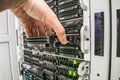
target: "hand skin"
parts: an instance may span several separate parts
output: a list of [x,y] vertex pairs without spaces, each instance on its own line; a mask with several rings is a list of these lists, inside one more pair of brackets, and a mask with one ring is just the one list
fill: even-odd
[[[35,37],[48,35],[48,36],[52,35],[52,28],[56,33],[56,34],[59,40],[62,44],[66,44],[67,42],[65,31],[65,30],[59,21],[56,15],[55,14],[49,7],[45,2],[44,0],[26,0],[26,1],[20,4],[19,6],[15,7],[14,6],[10,9],[18,18],[22,23],[24,27],[26,34],[27,37]],[[45,30],[46,28],[46,33],[44,32]]]

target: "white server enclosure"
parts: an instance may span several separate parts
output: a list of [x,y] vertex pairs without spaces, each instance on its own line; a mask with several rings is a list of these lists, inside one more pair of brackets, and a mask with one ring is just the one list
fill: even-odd
[[112,15],[111,13],[112,23],[112,55],[111,58],[112,56],[111,67],[111,80],[120,80],[120,3],[119,5],[120,1],[120,0],[111,0],[111,11]]
[[110,43],[109,45],[110,37],[110,18],[109,14],[110,16],[109,5],[109,0],[90,0],[91,8],[90,13],[91,11],[91,20],[90,18],[91,22],[91,80],[109,80],[109,63],[110,49],[109,51],[110,47],[109,49]]
[[17,44],[16,40],[15,29],[15,17],[8,11],[3,11],[5,12],[1,12],[0,15],[0,80],[19,80],[18,70],[17,55],[16,44]]

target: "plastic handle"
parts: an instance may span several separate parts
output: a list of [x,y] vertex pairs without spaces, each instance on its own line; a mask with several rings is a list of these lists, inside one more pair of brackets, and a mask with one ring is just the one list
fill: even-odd
[[82,26],[81,31],[81,51],[85,54],[89,53],[90,49],[90,42],[89,37],[90,39],[89,35],[89,31],[88,26]]
[[81,62],[78,67],[78,75],[81,76],[85,76],[83,75],[88,74],[88,69],[84,68],[87,67],[89,64],[86,62]]
[[83,0],[80,0],[80,4],[81,8],[85,11],[87,10],[87,6],[83,3]]
[[85,26],[82,26],[81,31],[81,50],[84,54],[84,30]]

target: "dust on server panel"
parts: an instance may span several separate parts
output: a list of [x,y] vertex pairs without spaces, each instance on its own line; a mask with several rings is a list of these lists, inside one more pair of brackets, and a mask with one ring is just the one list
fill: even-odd
[[[44,36],[38,37],[26,38],[25,33],[22,34],[24,34],[23,39],[24,37],[24,61],[21,66],[22,66],[22,71],[23,79],[26,80],[91,80],[89,79],[90,75],[90,62],[84,60],[84,54],[81,50],[80,32],[83,25],[83,10],[80,4],[79,0],[45,0],[46,2],[50,7],[56,14],[64,27],[66,32],[68,43],[65,45],[60,44],[60,42],[58,41],[56,36],[55,33],[51,36]],[[35,50],[34,47],[36,46],[40,48],[40,50]]]

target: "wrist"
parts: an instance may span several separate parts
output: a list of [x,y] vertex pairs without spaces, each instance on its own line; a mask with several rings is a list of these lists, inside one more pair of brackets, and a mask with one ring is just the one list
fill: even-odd
[[16,0],[13,4],[12,3],[10,9],[14,9],[23,7],[26,3],[28,0],[18,0],[20,1]]

